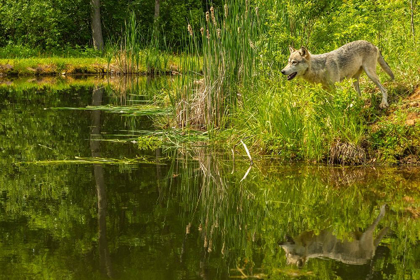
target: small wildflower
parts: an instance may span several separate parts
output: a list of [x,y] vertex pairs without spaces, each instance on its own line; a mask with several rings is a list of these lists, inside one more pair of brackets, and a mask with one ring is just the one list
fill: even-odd
[[206,22],[208,22],[210,18],[210,15],[208,11],[206,13]]
[[258,7],[255,7],[255,12],[258,18],[258,14],[259,8]]
[[190,24],[188,24],[188,31],[191,37],[192,35],[193,37],[193,32],[192,28]]
[[239,26],[238,28],[237,31],[238,29],[238,34],[242,33],[241,32],[241,28]]
[[221,36],[221,30],[219,27],[217,30],[217,37],[220,38]]
[[227,18],[228,14],[228,6],[226,3],[224,6],[225,17]]
[[200,29],[201,34],[204,35],[204,28],[202,26]]
[[206,30],[207,32],[207,39],[210,39],[210,34],[208,29]]

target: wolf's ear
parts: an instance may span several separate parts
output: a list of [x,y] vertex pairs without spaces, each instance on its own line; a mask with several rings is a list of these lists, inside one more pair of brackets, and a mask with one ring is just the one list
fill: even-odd
[[305,58],[309,58],[309,53],[307,49],[306,49],[303,45],[299,51],[300,55]]
[[291,46],[289,46],[289,49],[290,53],[294,53],[292,52],[297,51]]

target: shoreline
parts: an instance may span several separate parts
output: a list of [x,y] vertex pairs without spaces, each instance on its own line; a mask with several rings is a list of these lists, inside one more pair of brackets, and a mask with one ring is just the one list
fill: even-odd
[[[404,166],[413,167],[420,166],[420,87],[416,87],[413,92],[398,100],[394,99],[389,108],[385,111],[374,110],[371,114],[377,115],[375,121],[366,125],[365,140],[358,147],[344,146],[345,142],[339,142],[333,143],[340,152],[345,148],[352,155],[351,148],[363,148],[364,159],[355,164],[349,164],[353,159],[346,160],[344,164],[330,162],[331,158],[331,150],[325,152],[322,158],[315,164],[338,166]],[[100,74],[71,74],[67,75],[0,76],[0,87],[13,87],[25,89],[29,87],[49,87],[62,90],[73,85],[78,85],[87,87],[105,83],[123,92],[129,91],[131,83],[137,83],[141,80],[130,81],[130,78],[148,79],[147,75],[122,75]],[[281,147],[270,150],[264,140],[264,134],[253,141],[246,143],[250,149],[252,156],[256,158],[270,156],[283,160],[281,161],[308,164],[316,163],[304,158],[295,158],[285,155],[281,156],[282,152]],[[234,145],[240,141],[240,137],[244,131],[244,127],[233,127],[230,135],[219,131],[214,139],[209,139],[208,143],[226,147],[226,142],[230,148],[236,148],[242,154],[241,146]],[[371,141],[376,138],[376,145]]]
[[178,58],[172,57],[165,63],[156,63],[156,65],[141,63],[137,65],[119,65],[113,61],[108,62],[106,58],[72,58],[53,57],[49,58],[36,58],[14,59],[0,59],[0,77],[24,77],[47,76],[99,75],[141,76],[154,75],[176,75],[181,73],[179,62],[177,62]]

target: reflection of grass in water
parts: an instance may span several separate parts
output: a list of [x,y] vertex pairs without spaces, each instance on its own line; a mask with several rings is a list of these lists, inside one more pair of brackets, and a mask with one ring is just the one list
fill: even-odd
[[[133,130],[125,131],[128,133],[114,134],[104,134],[102,139],[95,139],[95,141],[122,143],[132,142],[138,145],[140,150],[153,150],[157,148],[173,149],[176,148],[190,149],[194,147],[207,146],[208,144],[209,136],[207,132],[183,129],[169,129],[165,130]],[[152,141],[154,145],[150,145]]]
[[17,164],[25,164],[46,165],[57,165],[80,164],[92,164],[111,165],[115,165],[138,164],[152,164],[156,165],[157,164],[154,158],[143,156],[142,157],[130,158],[119,159],[111,158],[89,157],[76,157],[72,160],[47,160],[27,162],[22,162]]
[[[182,214],[186,230],[186,236],[194,232],[198,235],[202,250],[214,255],[227,258],[229,267],[239,268],[248,276],[257,268],[264,267],[263,273],[271,276],[282,277],[290,272],[287,268],[283,251],[278,248],[277,241],[284,241],[285,235],[295,236],[306,231],[318,233],[322,230],[328,228],[339,238],[348,239],[356,228],[366,229],[377,215],[381,205],[386,203],[391,207],[377,229],[390,226],[395,235],[386,237],[382,243],[391,248],[390,257],[385,262],[396,266],[398,275],[404,267],[401,261],[408,254],[412,258],[419,240],[420,224],[410,212],[411,207],[419,209],[420,204],[419,189],[420,181],[414,170],[409,177],[404,172],[370,169],[344,169],[305,166],[283,167],[263,162],[257,162],[245,181],[239,182],[248,167],[247,163],[221,160],[208,152],[197,150],[178,151],[171,167],[167,191],[175,188],[178,197],[185,210]],[[333,276],[334,267],[338,267],[338,263],[331,261],[312,260],[300,275]],[[376,269],[385,266],[383,257],[379,257],[380,261],[374,263]],[[162,197],[170,199],[174,194],[162,193]],[[414,268],[416,262],[410,261],[409,267]],[[342,177],[341,184],[337,184],[337,176]]]
[[165,115],[171,112],[171,108],[162,108],[157,106],[151,105],[142,105],[120,106],[107,105],[103,106],[97,106],[75,107],[54,107],[49,109],[54,110],[68,110],[93,111],[97,110],[112,113],[122,114],[130,116],[137,116],[160,115]]

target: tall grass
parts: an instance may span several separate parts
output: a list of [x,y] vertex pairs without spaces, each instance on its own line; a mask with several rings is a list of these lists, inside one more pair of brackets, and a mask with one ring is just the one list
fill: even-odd
[[138,25],[136,21],[135,14],[136,13],[132,12],[128,21],[125,25],[125,29],[123,35],[119,44],[119,48],[116,51],[114,55],[116,64],[119,68],[120,72],[126,74],[131,74],[139,72],[140,58],[139,33]]
[[[363,117],[365,113],[363,100],[356,97],[357,93],[346,83],[339,85],[334,93],[327,92],[318,86],[311,86],[299,87],[297,91],[293,86],[283,83],[278,83],[267,88],[264,84],[255,87],[255,93],[248,93],[243,105],[233,117],[233,125],[237,131],[233,133],[233,138],[246,137],[250,143],[263,148],[263,152],[278,155],[285,159],[319,161],[329,160],[333,162],[344,163],[351,163],[349,158],[344,154],[340,154],[341,158],[328,158],[331,149],[338,143],[360,145],[366,140],[365,133],[366,126],[363,122]],[[353,151],[348,150],[349,154]]]
[[149,75],[165,73],[166,74],[171,72],[171,60],[173,56],[170,55],[170,48],[166,43],[165,38],[156,27],[152,33],[151,39],[144,39],[147,37],[140,33],[139,23],[137,22],[135,13],[131,12],[130,16],[125,25],[121,38],[112,41],[107,47],[106,56],[108,60],[108,65],[112,64],[116,67],[115,71],[120,74],[128,75],[135,74],[149,74]]
[[180,110],[181,114],[180,123],[209,129],[226,126],[227,121],[226,116],[233,112],[242,98],[238,91],[238,87],[251,85],[255,75],[255,44],[259,34],[260,19],[258,13],[258,8],[246,0],[236,0],[234,1],[226,1],[222,10],[217,10],[212,7],[207,11],[198,31],[198,27],[188,25],[189,39],[189,47],[188,51],[196,56],[202,56],[203,62],[202,70],[203,78],[195,87],[190,83],[189,87],[194,88],[193,95],[184,93],[181,100],[182,104]]

